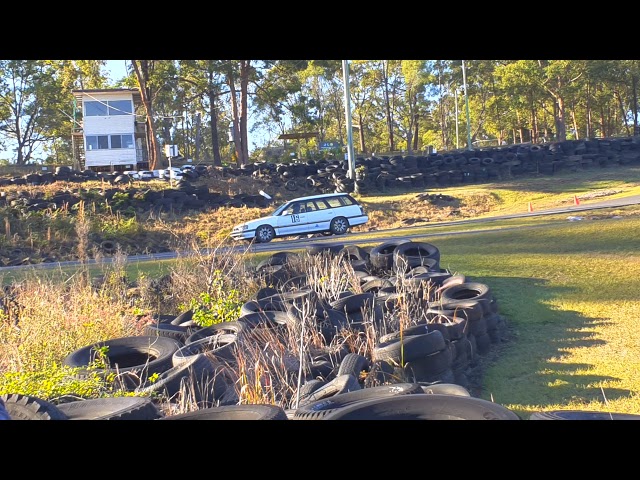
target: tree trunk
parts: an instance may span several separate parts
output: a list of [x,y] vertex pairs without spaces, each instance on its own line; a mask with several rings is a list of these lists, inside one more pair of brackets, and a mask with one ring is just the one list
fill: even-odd
[[586,102],[586,139],[590,138],[592,134],[592,129],[591,108],[590,100],[591,96],[590,87],[590,83],[587,83]]
[[367,152],[365,143],[364,132],[363,123],[364,119],[362,114],[358,112],[358,123],[359,125],[358,132],[360,148],[361,151],[364,155]]
[[197,164],[200,160],[201,136],[201,114],[198,112],[196,115],[195,124],[196,122],[195,129],[195,145],[194,160]]
[[220,145],[218,135],[218,110],[216,104],[217,94],[211,87],[209,92],[210,104],[209,112],[210,118],[210,130],[213,160],[213,166],[221,166],[222,162],[220,152]]
[[389,82],[388,73],[388,62],[383,60],[383,79],[384,77],[383,87],[384,105],[386,122],[388,134],[388,143],[390,151],[395,151],[395,147],[393,127],[393,120],[390,102],[389,87],[388,80]]
[[634,136],[640,134],[638,123],[638,104],[637,89],[638,79],[634,74],[632,77],[632,98],[631,107],[633,115],[634,122],[633,127],[634,125]]
[[577,140],[579,137],[577,124],[575,112],[575,105],[572,105],[571,115],[573,124],[574,138]]
[[158,168],[160,153],[160,147],[156,138],[156,129],[153,116],[154,112],[151,97],[151,88],[149,85],[149,60],[131,60],[138,82],[142,100],[145,109],[146,115],[149,162],[149,169],[154,170]]
[[556,131],[556,141],[566,141],[566,128],[565,111],[564,100],[562,96],[558,95],[555,102],[554,107]]
[[530,99],[531,112],[532,138],[531,140],[534,144],[538,142],[539,136],[538,125],[538,121],[535,106],[533,99],[533,96],[531,96]]
[[240,137],[242,156],[241,161],[241,165],[245,165],[249,163],[248,138],[247,124],[248,114],[248,87],[249,77],[251,70],[250,60],[242,60],[240,63],[240,84],[241,88],[240,93]]
[[627,136],[631,136],[631,133],[630,128],[626,119],[626,116],[623,101],[621,96],[618,90],[617,89],[613,92],[616,99],[617,99],[621,114],[627,134]]
[[416,151],[418,150],[419,140],[418,133],[419,135],[419,118],[418,114],[415,114],[414,123],[415,121],[415,126],[413,140],[413,150]]

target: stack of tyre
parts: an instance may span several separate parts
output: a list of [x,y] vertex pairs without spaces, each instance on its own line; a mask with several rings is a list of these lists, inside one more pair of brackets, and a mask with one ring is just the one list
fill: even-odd
[[[195,323],[191,309],[179,315],[158,315],[141,336],[117,338],[89,345],[69,353],[63,363],[82,377],[97,375],[117,380],[120,389],[134,396],[93,399],[69,396],[51,402],[23,395],[3,395],[2,402],[12,418],[60,420],[88,419],[235,420],[441,419],[517,420],[521,418],[504,406],[471,396],[466,376],[506,333],[505,322],[499,314],[497,301],[488,286],[441,268],[439,248],[429,243],[406,240],[365,247],[335,243],[308,244],[307,254],[336,257],[349,262],[361,288],[339,292],[331,302],[324,301],[316,281],[301,272],[298,252],[276,252],[256,266],[255,277],[265,285],[242,306],[239,318],[202,328]],[[238,387],[241,383],[239,363],[250,349],[277,360],[278,366],[286,371],[286,384],[272,390],[284,393],[271,404],[240,405]],[[270,351],[284,340],[303,338],[303,327],[324,338],[323,347],[309,345],[303,348],[304,359],[287,351]],[[333,342],[335,337],[346,330],[358,335],[375,329],[375,344],[365,351],[355,349],[347,342]],[[196,411],[171,413],[178,403],[198,406]],[[169,402],[172,408],[161,413],[158,398]],[[274,375],[265,386],[274,387]]]

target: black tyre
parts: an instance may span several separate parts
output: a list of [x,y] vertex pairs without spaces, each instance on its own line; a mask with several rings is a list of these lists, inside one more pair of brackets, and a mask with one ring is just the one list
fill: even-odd
[[179,348],[172,356],[172,366],[178,366],[187,361],[192,356],[205,353],[212,357],[227,361],[235,362],[236,358],[237,344],[237,335],[233,334],[221,334],[201,338]]
[[349,224],[348,220],[344,217],[336,217],[330,221],[330,232],[335,235],[341,235],[347,233],[349,228]]
[[400,245],[407,242],[411,242],[408,240],[398,240],[392,241],[384,242],[373,247],[370,252],[369,260],[373,267],[382,270],[390,270],[393,266],[393,251]]
[[238,321],[228,321],[211,325],[211,326],[202,328],[192,333],[185,341],[185,345],[188,345],[204,338],[225,334],[239,335],[243,332],[245,328],[248,328],[246,324]]
[[529,416],[529,420],[603,420],[607,421],[614,420],[640,420],[640,415],[608,412],[581,411],[577,410],[553,410],[555,411],[541,412],[535,412]]
[[384,360],[393,365],[398,366],[424,357],[442,350],[446,348],[446,343],[444,337],[440,331],[435,330],[426,334],[406,336],[401,339],[395,339],[388,342],[380,343],[373,348],[372,355],[372,360]]
[[325,416],[323,420],[521,420],[517,414],[503,406],[489,401],[473,397],[437,394],[413,394],[409,395],[398,395],[363,401],[337,409]]
[[162,417],[162,415],[151,399],[142,397],[112,397],[108,398],[103,398],[83,400],[65,403],[57,406],[67,416],[69,420],[154,420]]
[[465,282],[445,288],[441,292],[441,300],[443,303],[452,302],[459,300],[470,300],[491,299],[492,295],[489,287],[485,284],[477,282]]
[[458,395],[461,396],[471,396],[470,392],[467,389],[460,385],[455,383],[438,383],[425,385],[420,382],[423,393],[428,394]]
[[317,379],[313,379],[308,381],[307,381],[300,387],[299,396],[299,400],[302,401],[306,399],[310,395],[321,387],[325,385],[327,382],[323,380]]
[[258,243],[267,243],[275,238],[275,231],[273,227],[269,225],[262,225],[258,227],[257,226],[255,234],[255,238]]
[[189,357],[184,361],[164,372],[153,382],[144,387],[138,388],[134,392],[145,395],[161,395],[170,401],[174,401],[176,396],[182,392],[186,395],[191,397],[198,404],[205,402],[211,402],[222,397],[228,386],[225,379],[222,367],[214,365],[207,355],[201,353]]
[[297,409],[293,415],[293,419],[300,420],[318,420],[322,419],[332,412],[345,407],[356,403],[373,399],[383,398],[391,396],[417,394],[422,394],[423,390],[419,384],[411,383],[398,383],[390,385],[385,385],[332,395],[332,397],[305,404]]
[[55,405],[47,401],[33,396],[18,394],[3,394],[0,398],[5,405],[5,409],[12,420],[68,420],[66,414]]
[[231,405],[206,408],[190,412],[163,417],[157,420],[288,420],[286,412],[279,406],[267,404],[252,404],[248,405]]
[[352,374],[355,378],[360,379],[360,376],[363,371],[368,372],[371,366],[369,359],[362,355],[355,353],[348,353],[342,360],[338,369],[337,376],[348,374]]
[[145,336],[159,336],[168,337],[176,340],[183,344],[184,344],[187,338],[199,328],[187,327],[179,325],[175,325],[170,323],[154,323],[145,325],[142,333]]
[[350,374],[340,376],[336,376],[335,378],[319,388],[305,399],[304,404],[301,400],[300,406],[319,401],[338,394],[360,390],[361,386],[356,377]]
[[[98,361],[106,364],[105,368],[96,367],[95,371],[106,376],[114,376],[116,382],[120,382],[123,388],[130,391],[145,383],[150,375],[162,373],[173,366],[172,357],[184,344],[172,338],[160,336],[133,336],[116,338],[93,344],[79,349],[72,352],[64,358],[63,365],[74,368],[93,366],[99,365]],[[80,376],[84,376],[86,372],[80,371]]]

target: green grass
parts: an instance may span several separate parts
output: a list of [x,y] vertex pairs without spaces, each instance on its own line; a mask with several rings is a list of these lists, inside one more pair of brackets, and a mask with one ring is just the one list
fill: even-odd
[[[497,402],[526,418],[535,411],[568,409],[640,414],[640,332],[637,325],[640,318],[640,253],[638,206],[575,213],[586,219],[578,222],[567,222],[568,214],[551,215],[445,226],[432,225],[395,230],[394,235],[423,235],[412,240],[430,242],[441,251],[441,266],[489,286],[509,327],[509,340],[494,347],[483,363],[483,398]],[[622,191],[604,198],[640,194],[640,168],[625,168],[624,176],[617,170],[586,171],[548,178],[521,180],[522,184],[488,186],[500,200],[500,208],[491,214],[500,215],[526,211],[527,201],[536,201],[536,208],[554,208],[570,202],[574,194],[613,189]],[[134,279],[142,275],[154,278],[172,270],[175,260],[127,263],[127,275]],[[372,238],[376,232],[348,236],[361,241],[360,245],[375,245],[384,240]],[[46,273],[68,278],[78,269],[68,268]],[[453,187],[441,191],[452,195],[455,190],[470,192],[470,187]],[[91,266],[91,274],[100,275],[103,267]],[[270,255],[265,253],[254,257],[254,263]],[[4,275],[3,281],[13,275],[25,275],[16,271]],[[29,273],[43,274],[35,269],[26,269]],[[455,231],[465,231],[465,235],[451,235]],[[628,215],[621,218],[607,218],[615,215]]]
[[431,242],[441,250],[441,266],[488,285],[499,302],[499,312],[507,319],[512,336],[488,365],[484,374],[484,398],[500,403],[526,418],[534,411],[564,409],[590,410],[640,414],[640,378],[637,374],[640,366],[640,333],[637,327],[640,311],[638,296],[640,289],[640,258],[636,233],[640,227],[640,218],[632,218],[553,224],[525,230],[441,237]]

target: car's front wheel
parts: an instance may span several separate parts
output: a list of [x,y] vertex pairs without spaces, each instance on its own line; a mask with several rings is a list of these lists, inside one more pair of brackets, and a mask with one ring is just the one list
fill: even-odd
[[256,230],[256,241],[260,243],[266,243],[271,241],[275,236],[275,231],[273,227],[269,225],[260,225]]
[[349,228],[349,224],[347,219],[343,217],[337,217],[331,220],[330,226],[330,230],[332,234],[338,235],[345,234]]

